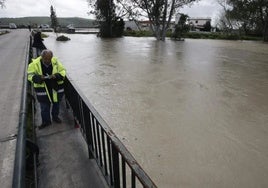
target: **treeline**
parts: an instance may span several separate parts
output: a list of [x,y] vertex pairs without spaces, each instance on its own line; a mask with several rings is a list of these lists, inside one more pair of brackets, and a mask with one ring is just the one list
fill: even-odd
[[180,8],[198,1],[198,0],[142,0],[136,0],[132,1],[126,0],[87,0],[89,5],[93,10],[89,12],[96,15],[97,20],[101,22],[100,25],[100,37],[119,37],[123,34],[124,24],[122,20],[127,19],[136,21],[143,17],[149,20],[150,28],[154,35],[157,40],[165,41],[166,34],[170,27],[172,18],[174,14],[178,12]]
[[[29,24],[34,27],[35,26],[37,26],[41,24],[46,24],[51,25],[51,21],[50,17],[23,17],[19,18],[0,18],[0,25],[7,25],[10,23],[14,23],[19,27],[25,27],[29,25]],[[82,18],[76,17],[71,17],[69,18],[58,18],[58,19],[60,26],[65,27],[70,24],[74,24],[75,27],[94,27],[96,24],[95,20]]]
[[262,36],[264,41],[268,41],[268,0],[226,0],[217,0],[220,5],[222,6],[223,10],[222,14],[219,20],[218,25],[226,32],[231,33],[234,31],[238,31],[239,35]]

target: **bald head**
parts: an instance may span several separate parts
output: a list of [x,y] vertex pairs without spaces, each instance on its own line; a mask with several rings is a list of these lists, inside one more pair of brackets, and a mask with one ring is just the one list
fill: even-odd
[[43,57],[47,55],[49,55],[53,56],[53,52],[50,50],[46,49],[41,52],[41,56]]
[[43,63],[48,65],[51,64],[51,60],[53,56],[53,52],[50,50],[43,50],[41,53],[42,61]]

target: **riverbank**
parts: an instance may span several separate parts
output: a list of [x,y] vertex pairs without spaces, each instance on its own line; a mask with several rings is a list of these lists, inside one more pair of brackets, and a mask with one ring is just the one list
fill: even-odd
[[241,35],[237,34],[232,34],[216,32],[189,32],[183,35],[184,38],[201,39],[209,39],[232,40],[252,40],[259,41],[263,39],[262,37],[250,36]]
[[[182,38],[201,39],[209,39],[228,40],[249,40],[260,41],[264,39],[262,37],[250,36],[245,36],[237,34],[230,34],[218,32],[188,32],[183,35]],[[154,36],[152,32],[148,31],[125,31],[124,34],[124,36],[143,37],[152,37]],[[171,32],[167,32],[167,38],[172,38],[172,34]]]

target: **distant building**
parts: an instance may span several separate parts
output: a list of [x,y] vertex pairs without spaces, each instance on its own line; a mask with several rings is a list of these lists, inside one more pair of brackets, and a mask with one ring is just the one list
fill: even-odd
[[150,21],[148,20],[144,21],[139,21],[139,24],[142,30],[147,30],[147,31],[151,30],[150,25]]
[[207,22],[211,23],[211,18],[188,18],[187,21],[191,28],[191,30],[198,31],[202,30]]
[[140,23],[133,21],[124,21],[125,23],[125,27],[124,25],[126,31],[127,30],[131,30],[138,31],[139,29],[139,25],[138,24]]
[[38,27],[41,29],[49,29],[50,28],[48,24],[42,24]]
[[17,27],[15,23],[9,23],[9,28],[12,29],[17,29]]
[[[150,21],[148,20],[144,20],[146,21],[125,21],[125,30],[132,30],[136,31],[140,30],[145,31],[149,31],[151,30]],[[173,21],[171,21],[169,27],[169,29],[173,29],[175,25],[175,22]]]
[[40,24],[38,27],[39,30],[40,28],[40,31],[44,32],[51,31],[52,31],[52,30],[48,24]]
[[66,26],[67,28],[67,33],[75,33],[75,29],[74,24],[70,24]]

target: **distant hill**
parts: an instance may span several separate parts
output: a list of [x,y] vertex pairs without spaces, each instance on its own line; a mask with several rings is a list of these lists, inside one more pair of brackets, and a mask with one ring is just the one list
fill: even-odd
[[[7,25],[10,23],[14,23],[19,27],[24,27],[30,24],[33,26],[37,27],[38,26],[41,24],[46,24],[51,25],[51,21],[50,17],[22,17],[20,18],[0,18],[0,25]],[[93,27],[94,25],[95,20],[82,18],[76,17],[71,17],[69,18],[58,18],[58,21],[61,26],[64,27],[70,24],[74,24],[75,27]]]

